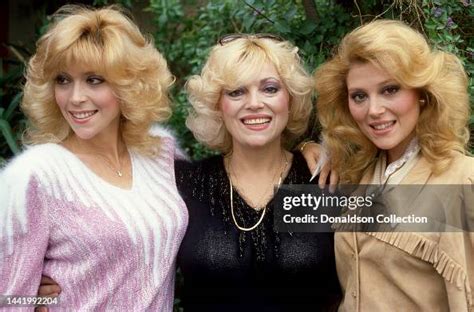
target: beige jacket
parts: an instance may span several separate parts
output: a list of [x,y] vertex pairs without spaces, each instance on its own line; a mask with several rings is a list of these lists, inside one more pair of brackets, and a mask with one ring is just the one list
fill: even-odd
[[[335,247],[337,271],[343,292],[343,299],[338,311],[474,311],[473,297],[474,281],[474,232],[462,232],[376,232],[366,233],[340,232],[335,234]],[[434,176],[426,159],[421,157],[413,168],[400,184],[465,184],[464,193],[458,197],[474,196],[474,158],[458,154],[450,168],[440,175]],[[467,207],[467,218],[471,225],[474,220],[474,207]],[[371,176],[366,176],[361,183],[372,181]]]

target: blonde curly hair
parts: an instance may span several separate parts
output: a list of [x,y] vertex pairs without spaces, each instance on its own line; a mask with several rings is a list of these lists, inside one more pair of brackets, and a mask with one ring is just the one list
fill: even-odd
[[121,114],[121,133],[126,145],[146,154],[153,154],[159,142],[159,138],[151,136],[148,132],[153,123],[166,120],[171,114],[168,91],[174,80],[167,66],[166,60],[155,48],[152,40],[145,38],[139,29],[120,7],[114,6],[98,9],[74,5],[65,5],[53,15],[53,23],[45,34],[38,40],[36,52],[29,61],[26,74],[26,84],[24,88],[24,95],[21,106],[29,121],[29,126],[24,138],[25,143],[34,144],[63,141],[73,132],[62,115],[55,100],[54,91],[55,79],[60,72],[65,70],[72,64],[86,65],[102,75],[111,86],[120,104]]
[[317,112],[322,128],[323,138],[329,153],[333,169],[339,172],[342,182],[353,183],[359,182],[363,175],[373,164],[379,150],[360,130],[349,112],[346,79],[352,63],[361,62],[370,63],[386,72],[404,87],[418,90],[421,97],[426,103],[420,107],[420,115],[415,129],[422,154],[432,165],[433,172],[437,174],[446,169],[451,163],[454,151],[466,153],[469,136],[468,120],[470,112],[466,73],[459,59],[453,54],[435,50],[431,50],[425,38],[418,32],[399,21],[391,20],[377,20],[356,29],[344,37],[334,57],[319,68],[315,74],[317,98]]
[[187,127],[191,130],[197,140],[209,147],[227,154],[232,148],[232,139],[224,124],[219,105],[220,98],[223,90],[231,90],[244,85],[254,77],[268,61],[272,63],[275,67],[290,95],[290,104],[289,119],[283,134],[283,144],[290,145],[291,140],[303,134],[307,128],[308,122],[312,109],[313,81],[311,76],[305,70],[298,55],[298,49],[288,42],[271,39],[243,33],[241,38],[222,44],[218,44],[213,47],[200,75],[191,76],[185,85],[192,108],[186,122]]

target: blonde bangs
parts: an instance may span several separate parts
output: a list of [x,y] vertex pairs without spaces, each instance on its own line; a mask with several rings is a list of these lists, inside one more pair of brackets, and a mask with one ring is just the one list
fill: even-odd
[[220,81],[220,85],[225,89],[235,89],[244,85],[249,81],[253,80],[256,75],[269,60],[269,59],[263,48],[246,40],[239,40],[237,41],[243,41],[239,44],[235,45],[224,46],[215,57],[218,63],[222,62],[221,66],[216,66],[215,71],[217,80]]
[[[93,72],[100,74],[105,74],[106,70],[106,59],[104,49],[91,42],[90,38],[86,37],[82,38],[60,53],[55,58],[51,58],[51,64],[48,64],[51,69],[55,68],[57,72],[63,72],[72,67],[78,67],[86,69],[93,69]],[[54,72],[52,69],[50,72]]]

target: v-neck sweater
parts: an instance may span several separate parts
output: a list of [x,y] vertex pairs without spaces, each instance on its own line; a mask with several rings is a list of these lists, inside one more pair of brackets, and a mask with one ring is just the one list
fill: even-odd
[[14,159],[0,174],[0,295],[36,295],[42,274],[52,277],[62,288],[58,306],[50,306],[50,310],[96,311],[100,310],[155,311],[172,311],[174,294],[175,259],[188,222],[187,210],[176,188],[174,169],[175,139],[166,136],[162,138],[158,156],[151,158],[131,150],[133,184],[129,191],[112,185],[102,179],[87,167],[73,154],[63,147],[52,143],[33,146]]

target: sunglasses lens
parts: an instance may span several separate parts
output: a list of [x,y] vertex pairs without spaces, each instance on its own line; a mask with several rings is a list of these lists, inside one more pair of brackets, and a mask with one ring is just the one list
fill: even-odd
[[252,38],[252,37],[260,39],[270,39],[276,41],[285,41],[280,37],[276,35],[270,34],[262,33],[260,34],[251,35],[245,34],[232,34],[226,35],[220,38],[218,42],[220,45],[224,45],[235,40],[242,38]]
[[254,35],[258,38],[265,39],[270,39],[276,41],[283,41],[283,38],[280,37],[276,35],[272,34],[262,33],[264,34],[258,34]]
[[228,34],[230,35],[226,35],[220,38],[218,42],[219,42],[219,44],[223,45],[227,43],[231,42],[235,40],[243,37],[243,35],[241,34]]

